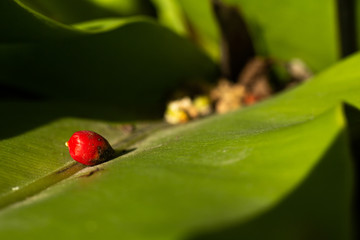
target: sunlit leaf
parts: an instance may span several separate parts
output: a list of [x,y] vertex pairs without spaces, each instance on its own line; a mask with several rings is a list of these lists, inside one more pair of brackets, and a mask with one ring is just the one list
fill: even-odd
[[[32,237],[45,238],[52,234],[55,239],[68,238],[72,239],[121,236],[126,239],[149,239],[210,238],[207,234],[215,231],[225,237],[232,234],[236,236],[259,236],[263,238],[284,239],[294,235],[301,239],[307,239],[315,237],[347,239],[351,236],[350,211],[353,181],[353,176],[347,131],[351,130],[341,102],[345,100],[356,107],[360,106],[358,94],[360,87],[358,80],[360,72],[356,70],[360,57],[357,55],[320,75],[304,85],[258,105],[225,115],[211,117],[178,127],[169,128],[153,134],[143,142],[133,146],[133,151],[109,162],[92,168],[86,168],[73,177],[16,206],[3,209],[0,214],[0,237],[28,238]],[[46,155],[62,164],[71,161],[65,152],[62,140],[74,129],[83,126],[100,130],[109,127],[106,123],[81,121],[66,119],[60,120],[27,133],[0,142],[2,148],[6,146],[7,152],[0,152],[2,161],[6,160],[2,172],[29,171],[37,159],[40,165],[48,166]],[[273,220],[286,227],[286,231],[270,231],[267,225]],[[115,130],[107,132],[111,138],[122,137]],[[20,144],[27,153],[18,155],[16,149]],[[26,191],[25,180],[17,191]],[[51,143],[52,148],[48,150],[43,142]],[[11,184],[6,184],[6,192],[10,191]],[[229,226],[233,226],[241,232],[233,231]],[[248,229],[260,229],[255,232]],[[36,143],[42,141],[37,147]]]

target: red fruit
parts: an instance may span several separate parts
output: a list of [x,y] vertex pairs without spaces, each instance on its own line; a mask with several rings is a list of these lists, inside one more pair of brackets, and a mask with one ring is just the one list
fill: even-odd
[[69,152],[72,158],[76,161],[89,166],[95,165],[103,162],[109,159],[114,153],[114,151],[110,145],[107,140],[100,135],[94,132],[90,131],[78,131],[73,134],[69,140],[65,145],[69,148]]
[[256,95],[251,94],[247,94],[243,100],[244,104],[246,105],[250,105],[254,104],[259,100],[254,96]]

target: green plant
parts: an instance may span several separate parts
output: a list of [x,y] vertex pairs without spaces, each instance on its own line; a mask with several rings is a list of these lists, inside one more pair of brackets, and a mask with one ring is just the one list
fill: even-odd
[[[360,55],[356,54],[348,59],[338,61],[340,49],[337,43],[335,17],[335,1],[280,1],[266,1],[264,8],[258,8],[264,1],[229,0],[225,2],[241,5],[245,17],[249,22],[256,51],[283,60],[295,57],[303,58],[318,74],[310,81],[256,105],[223,115],[215,115],[183,125],[170,127],[159,120],[163,111],[166,94],[187,80],[215,79],[218,75],[220,33],[209,1],[170,1],[153,1],[153,6],[147,1],[135,1],[128,14],[121,11],[123,5],[111,5],[111,1],[76,1],[80,6],[76,12],[72,1],[38,1],[2,0],[0,4],[1,18],[0,52],[2,99],[0,105],[2,110],[0,144],[0,239],[83,239],[120,236],[124,239],[262,239],[354,239],[353,212],[355,175],[358,138],[360,73],[358,69]],[[86,167],[73,161],[64,145],[72,133],[82,129],[89,129],[104,136],[121,156],[103,164],[92,167]],[[193,37],[186,23],[190,24],[200,48],[188,40]],[[160,23],[152,18],[155,8],[160,18]],[[175,13],[170,17],[163,12],[169,9]]]

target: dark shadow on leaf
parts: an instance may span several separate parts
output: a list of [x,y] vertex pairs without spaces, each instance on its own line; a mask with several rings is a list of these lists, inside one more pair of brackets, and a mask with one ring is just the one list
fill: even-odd
[[115,149],[115,151],[114,156],[108,161],[112,161],[110,160],[120,157],[136,150],[138,148],[132,148],[128,149]]
[[111,158],[102,163],[98,165],[95,165],[95,167],[93,167],[91,171],[87,172],[87,173],[80,176],[78,176],[82,178],[84,177],[88,177],[92,176],[98,172],[102,171],[105,169],[101,167],[101,164],[104,163],[114,160],[117,158],[127,154],[136,150],[136,148],[132,148],[130,149],[116,149],[114,150],[115,152]]
[[27,90],[20,87],[10,86],[12,85],[4,84],[0,83],[0,101],[9,100],[26,100],[31,101],[42,100],[46,100],[43,98],[45,97],[38,94],[28,91]]
[[[360,147],[359,149],[360,143],[360,111],[355,107],[349,104],[345,104],[345,112],[347,117],[348,127],[349,131],[348,132],[350,140],[350,143],[352,154],[354,157],[355,161],[353,161],[355,172],[355,189],[353,205],[355,214],[354,219],[354,226],[359,226],[358,224],[360,223],[359,214],[358,215],[360,208],[359,204],[360,196],[360,177],[359,179],[360,166],[359,162],[360,158]],[[356,235],[359,236],[359,230],[355,228],[356,232]]]
[[255,56],[255,51],[251,37],[245,20],[237,7],[225,4],[222,0],[212,0],[211,2],[215,16],[221,31],[221,66],[222,74],[226,77],[234,81],[236,80],[239,74],[248,61]]
[[2,68],[0,79],[0,84],[16,89],[13,94],[18,94],[18,89],[22,89],[34,96],[40,96],[48,101],[26,101],[22,99],[12,101],[17,96],[9,96],[6,101],[0,101],[1,114],[0,123],[2,127],[0,134],[0,140],[15,136],[60,118],[71,117],[120,122],[143,121],[161,118],[166,104],[163,100],[166,93],[176,88],[180,83],[190,79],[209,79],[214,77],[215,64],[203,53],[188,41],[181,38],[174,33],[149,21],[139,20],[100,34],[91,34],[69,40],[48,40],[44,39],[31,44],[0,44],[0,64]]
[[121,122],[126,123],[136,121],[144,121],[158,119],[161,115],[162,110],[160,109],[148,108],[145,103],[143,107],[138,106],[138,107],[131,106],[131,103],[117,104],[107,104],[103,102],[65,101],[0,101],[0,107],[2,111],[0,122],[2,129],[0,132],[0,140],[10,138],[44,125],[45,125],[57,119],[69,117],[74,118],[79,118],[106,121]]

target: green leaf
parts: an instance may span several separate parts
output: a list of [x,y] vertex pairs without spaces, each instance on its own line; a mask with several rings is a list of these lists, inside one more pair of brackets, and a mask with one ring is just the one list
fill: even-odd
[[[20,186],[33,181],[43,176],[48,173],[56,170],[71,162],[69,158],[64,144],[72,133],[80,129],[95,129],[108,137],[115,136],[121,138],[123,134],[120,129],[88,120],[72,119],[66,119],[47,124],[49,127],[44,126],[35,131],[31,131],[27,134],[18,136],[1,142],[2,146],[2,156],[4,160],[0,163],[1,174],[0,194],[10,192],[12,187]],[[17,165],[14,161],[14,152],[18,157]],[[13,146],[19,146],[15,150]]]
[[50,18],[63,23],[69,24],[101,18],[118,17],[123,17],[137,15],[150,15],[152,11],[151,6],[147,0],[134,0],[130,1],[124,0],[76,0],[77,1],[69,0],[20,0],[18,2],[23,4]]
[[[46,238],[50,235],[55,239],[71,239],[121,236],[125,239],[154,239],[205,238],[216,229],[221,237],[233,234],[246,237],[259,236],[263,238],[286,239],[294,235],[301,239],[308,239],[318,235],[322,238],[349,239],[351,235],[351,219],[350,210],[352,193],[353,175],[347,134],[348,124],[341,103],[346,101],[360,108],[359,83],[360,72],[356,70],[360,60],[359,54],[327,71],[302,86],[257,105],[225,115],[211,117],[181,126],[157,132],[143,142],[133,146],[133,151],[104,164],[82,170],[74,176],[19,204],[3,209],[0,214],[0,236],[5,239],[10,237],[20,239],[35,237]],[[9,194],[1,197],[0,201],[7,200],[13,187],[19,186],[18,192],[26,191],[33,181],[43,177],[62,165],[71,162],[63,143],[75,128],[91,128],[109,137],[111,142],[122,137],[121,133],[105,123],[66,119],[59,120],[35,130],[0,142],[2,162],[2,191]],[[268,226],[275,219],[280,226],[286,226],[287,231],[270,231]],[[35,165],[48,168],[41,172],[36,171]],[[22,174],[30,177],[26,180],[14,177]],[[227,228],[232,225],[241,232],[237,233]],[[252,231],[248,229],[264,229],[264,231]]]
[[230,0],[226,0],[227,2],[237,4],[245,15],[252,26],[254,40],[260,45],[259,41],[263,41],[264,45],[262,46],[270,56],[275,56],[282,59],[287,59],[296,57],[304,60],[313,70],[318,71],[332,64],[338,59],[339,55],[337,32],[337,28],[336,1],[288,1],[285,2],[276,0],[263,2],[258,1]]
[[[238,8],[245,18],[250,30],[252,38],[254,42],[259,55],[265,55],[282,60],[289,60],[293,58],[299,58],[306,62],[313,71],[317,72],[329,66],[337,61],[340,54],[337,22],[336,1],[304,1],[290,0],[286,1],[276,0],[270,0],[266,1],[258,0],[224,0],[223,2]],[[212,12],[211,1],[201,1],[179,0],[183,7],[186,14],[195,28],[197,34],[205,47],[212,56],[216,56],[215,51],[219,51],[217,47],[220,41],[219,32]]]
[[194,41],[201,47],[216,61],[220,61],[220,40],[221,38],[217,23],[214,14],[212,10],[211,1],[200,1],[182,0],[178,0],[184,12],[184,14],[188,20],[188,24],[192,27],[191,32]]
[[[29,9],[23,8],[11,1],[12,5],[7,6],[8,1],[4,1],[0,7],[1,11],[12,10],[18,14],[19,21],[2,29],[4,41],[16,40],[20,42],[0,43],[0,63],[3,67],[2,75],[0,80],[2,84],[22,88],[37,95],[53,99],[90,101],[95,103],[118,104],[122,106],[130,105],[142,109],[147,108],[159,113],[163,106],[167,91],[174,88],[182,82],[189,80],[205,78],[213,78],[216,68],[215,64],[198,49],[188,41],[175,34],[168,29],[160,26],[148,19],[141,18],[111,19],[102,19],[71,25],[64,25],[49,19]],[[6,19],[6,15],[4,20],[15,21],[15,19]],[[22,32],[23,27],[28,30]]]
[[[144,105],[158,108],[165,96],[165,92],[175,87],[185,80],[197,78],[211,78],[215,71],[215,65],[191,44],[168,30],[148,21],[131,21],[112,31],[65,42],[52,42],[30,45],[5,45],[0,60],[4,67],[2,80],[3,84],[19,86],[41,95],[57,99],[78,99],[96,102],[98,101],[116,103],[131,103],[133,107]],[[82,27],[94,25],[88,23]]]
[[134,0],[130,1],[126,0],[86,0],[94,3],[98,6],[117,13],[123,15],[121,16],[145,14],[150,14],[155,15],[154,10],[150,0]]
[[165,26],[169,27],[171,29],[181,35],[186,35],[187,33],[187,28],[181,7],[180,6],[177,1],[178,0],[152,0],[157,9],[158,15],[158,21]]
[[82,33],[75,31],[71,28],[52,19],[51,19],[16,0],[5,0],[0,2],[1,19],[3,23],[0,26],[0,30],[1,34],[0,39],[0,43],[15,42],[26,42],[34,40],[45,39],[67,38],[82,35]]
[[[0,123],[4,128],[0,134],[0,238],[9,239],[50,238],[54,239],[111,238],[119,236],[125,239],[217,239],[235,238],[262,239],[350,239],[352,234],[351,202],[353,183],[353,168],[351,161],[349,136],[359,138],[358,130],[354,131],[352,123],[357,122],[359,111],[355,110],[355,116],[345,114],[343,100],[359,108],[359,55],[345,61],[300,87],[255,106],[221,116],[214,116],[181,126],[164,129],[167,125],[154,123],[137,124],[134,132],[129,131],[124,123],[135,120],[147,120],[149,116],[158,115],[166,91],[173,88],[185,79],[212,75],[215,65],[188,42],[168,30],[146,19],[102,19],[69,25],[61,23],[15,1],[3,0],[0,5],[4,20],[15,24],[0,25],[1,36],[0,45],[1,83],[21,88],[57,100],[46,102],[0,102],[3,114]],[[105,136],[118,152],[115,159],[94,167],[85,167],[72,161],[64,144],[75,130],[93,130]]]

